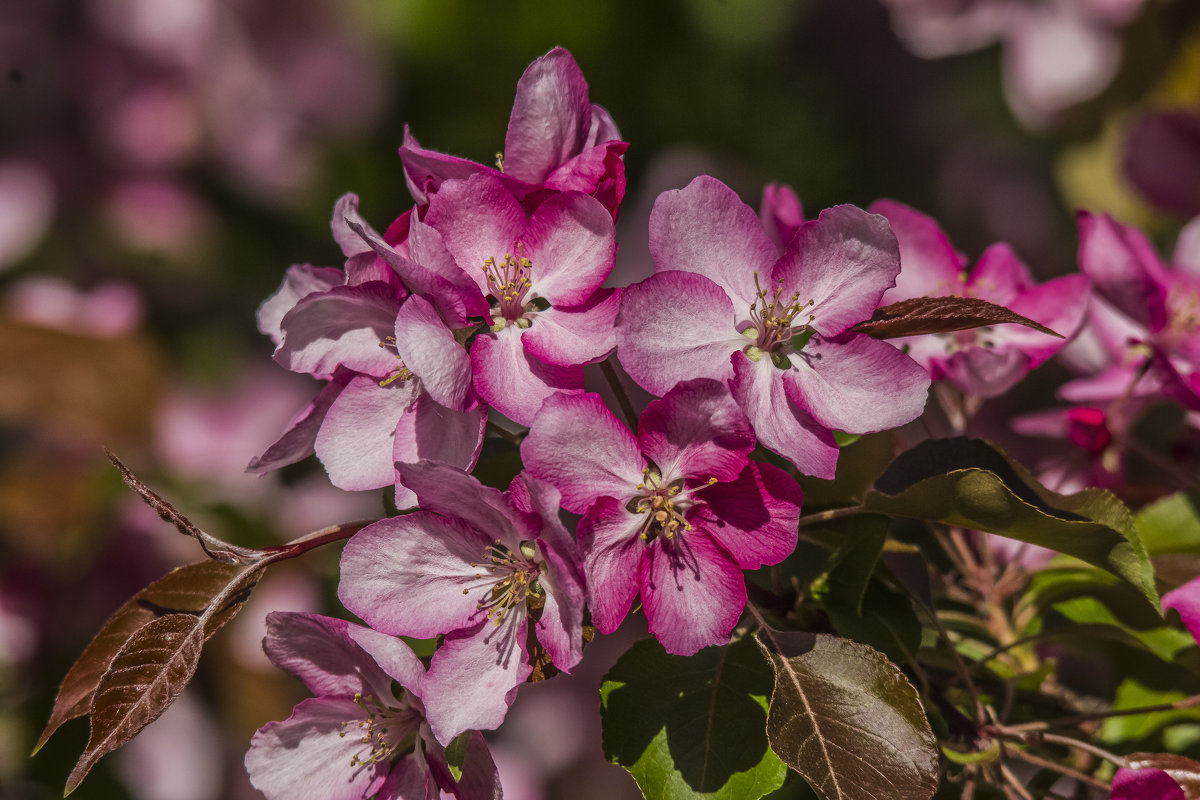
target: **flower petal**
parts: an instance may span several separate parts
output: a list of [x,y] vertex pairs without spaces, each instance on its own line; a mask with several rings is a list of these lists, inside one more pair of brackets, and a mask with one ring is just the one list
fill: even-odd
[[765,564],[778,564],[795,550],[803,493],[798,483],[784,471],[766,463],[750,462],[734,481],[720,482],[697,493],[698,506],[696,516],[690,519],[696,529],[702,528],[734,558],[740,569],[756,569]]
[[897,239],[902,267],[894,286],[885,292],[879,303],[886,305],[915,297],[938,296],[956,293],[960,289],[959,277],[966,264],[966,258],[957,251],[934,219],[904,204],[891,200],[878,200],[867,209],[887,219]]
[[256,319],[258,330],[269,337],[277,347],[282,341],[283,335],[280,325],[285,315],[302,299],[311,294],[327,291],[344,283],[346,278],[345,273],[336,268],[318,267],[305,264],[289,267],[279,288],[259,306]]
[[526,252],[532,263],[532,292],[558,306],[577,306],[585,303],[611,273],[615,262],[616,248],[614,223],[609,212],[597,199],[578,192],[553,194],[534,211],[522,236]]
[[923,412],[931,380],[926,370],[890,344],[857,333],[849,333],[833,339],[814,338],[801,351],[790,356],[794,368],[784,372],[787,395],[797,405],[806,410],[820,423],[833,429],[851,433],[868,433],[897,427],[913,420]]
[[522,336],[523,343],[530,353],[546,363],[567,366],[589,364],[604,358],[613,350],[616,344],[614,323],[619,307],[620,291],[611,289],[600,289],[593,294],[587,304],[570,308],[552,307],[533,316],[532,325]]
[[733,395],[750,420],[760,443],[790,461],[803,473],[827,480],[834,478],[838,455],[838,447],[828,427],[821,425],[806,411],[790,401],[786,393],[781,372],[766,357],[755,363],[743,353],[736,353],[732,360],[735,376],[731,384]]
[[530,474],[553,485],[561,493],[563,508],[582,515],[601,496],[615,497],[623,503],[635,495],[643,477],[642,469],[645,465],[634,436],[612,413],[597,394],[588,393],[579,395],[556,395],[545,401],[521,447],[521,458]]
[[519,80],[505,140],[504,167],[506,173],[529,183],[540,184],[557,167],[581,151],[589,131],[591,120],[591,111],[586,80],[571,54],[563,48],[556,48],[531,63]]
[[1186,795],[1180,785],[1165,770],[1154,768],[1132,769],[1123,766],[1114,775],[1110,800],[1186,800]]
[[[341,559],[341,579],[337,593],[344,606],[377,630],[387,634],[426,638],[476,625],[483,615],[476,604],[494,581],[476,577],[487,572],[487,554],[493,538],[459,520],[442,517],[426,511],[418,511],[411,514],[379,520],[356,533],[345,545]],[[425,689],[423,695],[430,695],[433,690]]]
[[407,367],[421,379],[422,385],[436,403],[458,411],[465,411],[471,386],[472,371],[467,350],[458,341],[431,304],[419,295],[412,295],[403,303],[394,319],[394,329],[397,354]]
[[734,306],[723,289],[707,277],[689,272],[670,271],[660,273],[623,290],[617,321],[618,358],[630,377],[652,394],[663,395],[679,381],[700,377],[725,380],[731,377],[730,354],[747,346],[749,340],[737,332]]
[[487,408],[482,406],[462,413],[442,406],[432,400],[428,394],[420,393],[401,417],[396,426],[392,462],[409,463],[430,459],[460,470],[470,470],[475,466],[481,450],[487,418]]
[[[362,628],[347,621],[315,614],[287,612],[270,612],[266,618],[267,632],[263,642],[263,648],[274,665],[297,676],[313,694],[318,696],[333,695],[352,697],[357,693],[387,696],[391,694],[391,679],[369,655],[351,637],[350,628]],[[389,637],[407,651],[407,646],[400,640]]]
[[536,538],[540,528],[540,521],[535,514],[523,512],[517,508],[508,494],[481,483],[478,479],[462,470],[438,462],[425,460],[410,464],[398,463],[396,467],[400,481],[415,493],[423,510],[458,519],[478,531],[486,532],[491,539],[501,541],[511,549],[518,546],[523,541]]
[[264,473],[299,461],[313,454],[315,439],[329,409],[351,377],[351,372],[341,371],[323,387],[314,400],[296,415],[286,432],[261,455],[253,458],[247,467],[247,472]]
[[283,340],[273,358],[288,370],[321,376],[331,375],[339,366],[378,377],[385,377],[398,366],[393,355],[379,345],[393,334],[400,303],[391,288],[381,282],[372,282],[354,286],[337,286],[325,292],[307,295],[281,321]]
[[644,556],[646,545],[637,535],[643,518],[628,511],[622,502],[610,497],[602,497],[587,513],[579,524],[579,540],[583,555],[589,595],[588,603],[593,623],[602,634],[609,634],[616,630],[627,614],[638,591],[639,565]]
[[314,449],[336,487],[348,490],[376,489],[391,485],[394,481],[393,439],[400,419],[417,398],[419,390],[414,381],[397,381],[383,388],[373,377],[359,375],[351,379],[331,405],[316,436]]
[[532,354],[525,348],[522,338],[523,331],[515,325],[508,325],[497,333],[483,333],[476,338],[470,351],[476,391],[484,401],[506,416],[522,425],[530,426],[544,401],[557,393],[579,393],[583,387],[582,366],[557,366],[543,361]]
[[679,383],[662,398],[649,404],[639,419],[638,441],[641,451],[657,465],[663,478],[669,481],[681,477],[729,481],[735,479],[746,464],[748,455],[755,445],[754,433],[749,420],[722,382],[701,378]]
[[768,286],[777,256],[776,249],[753,210],[741,200],[735,192],[717,179],[703,175],[696,178],[684,189],[664,192],[657,198],[650,216],[649,245],[658,272],[682,270],[706,276],[725,291],[740,314],[747,310],[757,295],[756,274],[762,286]]
[[494,176],[478,173],[465,180],[446,181],[431,200],[424,222],[439,232],[446,247],[461,269],[469,275],[479,272],[490,257],[501,263],[506,254],[515,254],[517,243],[521,238],[527,223],[526,215],[517,198]]
[[641,561],[638,579],[644,608],[650,631],[670,654],[691,655],[707,646],[724,644],[742,612],[747,596],[743,574],[733,559],[700,529],[678,534],[673,540],[655,540],[647,549],[647,557]]
[[[871,317],[885,292],[894,285],[901,263],[898,243],[886,219],[850,205],[843,205],[823,210],[817,219],[806,223],[799,230],[771,277],[771,283],[782,285],[785,296],[795,291],[801,304],[811,302],[811,306],[799,315],[811,319],[810,326],[824,336],[835,336],[856,323]],[[769,288],[765,279],[762,287]]]

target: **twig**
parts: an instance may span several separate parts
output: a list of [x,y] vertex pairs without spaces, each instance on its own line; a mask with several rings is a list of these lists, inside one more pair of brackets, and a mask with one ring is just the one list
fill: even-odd
[[1053,719],[1005,726],[1003,730],[1017,733],[1038,732],[1052,728],[1071,727],[1082,723],[1111,718],[1186,709],[1200,706],[1200,695],[1194,695],[1174,702],[1128,709],[1089,712]]
[[1030,753],[1020,748],[1013,747],[1006,750],[1021,759],[1036,766],[1054,771],[1076,780],[1106,791],[1110,790],[1110,784],[1087,774],[1072,768]]
[[612,389],[628,426],[632,429],[636,429],[638,416],[635,411],[631,401],[612,364],[611,356],[598,364],[606,380]]
[[798,521],[798,526],[801,528],[818,524],[840,518],[868,512],[862,506],[854,506],[852,507],[838,508],[807,515],[801,516]]

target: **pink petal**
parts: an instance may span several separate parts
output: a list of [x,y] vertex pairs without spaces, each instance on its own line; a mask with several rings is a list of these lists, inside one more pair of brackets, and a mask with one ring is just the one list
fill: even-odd
[[361,800],[374,794],[385,779],[389,766],[386,760],[363,768],[350,767],[352,760],[366,749],[358,737],[346,735],[346,728],[365,718],[365,713],[351,698],[326,697],[308,699],[299,703],[287,721],[268,723],[255,734],[245,758],[245,765],[252,784],[270,800],[290,800],[297,797],[315,796],[335,800]]
[[557,167],[581,151],[590,128],[591,113],[586,80],[570,53],[561,48],[555,48],[529,66],[519,80],[505,141],[504,172],[529,183],[540,184]]
[[611,272],[615,261],[616,246],[612,216],[602,204],[593,198],[576,191],[554,195],[537,207],[531,217],[523,235],[526,252],[532,262],[532,292],[558,306],[576,306],[585,303]]
[[[486,280],[481,269],[466,271],[460,267],[446,246],[440,232],[414,217],[410,225],[409,247],[412,260],[444,278],[458,289],[461,296],[470,300],[465,304],[469,316],[486,316],[489,308],[483,295],[487,289]],[[465,324],[465,320],[455,320],[454,324]]]
[[561,493],[563,507],[574,513],[584,514],[599,497],[613,497],[625,502],[636,494],[636,486],[641,483],[645,464],[634,436],[609,410],[598,395],[589,393],[578,395],[556,395],[546,400],[521,446],[522,461],[530,474],[553,485]]
[[326,292],[345,281],[345,273],[335,268],[317,267],[305,264],[289,267],[279,288],[260,305],[257,314],[258,331],[269,337],[275,345],[279,346],[284,336],[279,326],[285,315],[303,298],[318,292]]
[[820,423],[830,428],[851,433],[868,433],[897,427],[913,420],[923,412],[931,379],[926,371],[907,356],[889,344],[860,334],[852,333],[830,340],[815,337],[801,351],[790,355],[793,368],[784,373],[786,394],[797,405],[807,410]]
[[427,458],[461,470],[470,470],[475,466],[481,450],[487,418],[487,408],[481,407],[463,412],[444,407],[433,401],[428,394],[421,392],[409,406],[396,425],[392,462],[413,463]]
[[343,371],[323,387],[314,400],[293,419],[284,435],[259,456],[252,459],[247,468],[247,472],[264,473],[299,461],[313,454],[316,437],[328,411],[350,378],[350,373]]
[[[267,633],[262,646],[274,665],[297,676],[314,695],[340,695],[351,698],[355,693],[391,693],[391,680],[369,656],[350,638],[349,629],[356,626],[346,621],[314,614],[286,612],[272,612],[266,617]],[[406,648],[402,641],[393,639]]]
[[465,730],[491,730],[500,726],[520,686],[533,671],[526,654],[527,619],[522,608],[521,613],[508,616],[498,625],[489,619],[470,628],[457,631],[446,636],[434,656],[426,679],[427,697],[424,701],[427,719],[435,738],[445,746]]
[[931,375],[936,379],[946,378],[964,393],[983,398],[996,397],[1006,392],[1019,382],[1031,368],[1028,356],[1019,349],[1008,347],[991,349],[977,346],[971,346],[934,360],[931,365]]
[[566,162],[549,175],[544,183],[545,191],[581,191],[597,199],[615,219],[626,190],[623,156],[629,146],[627,142],[606,140],[598,146],[589,147],[577,156]]
[[436,800],[440,794],[422,757],[418,755],[419,750],[398,759],[393,766],[385,782],[379,790],[375,800]]
[[729,360],[731,354],[747,346],[751,341],[737,332],[733,305],[723,289],[708,278],[690,272],[671,271],[659,273],[623,290],[617,321],[618,358],[630,376],[647,391],[662,396],[679,381],[703,376],[724,381],[733,375]]
[[1091,280],[1096,291],[1130,318],[1157,331],[1165,325],[1167,316],[1165,305],[1166,287],[1162,284],[1165,269],[1142,233],[1133,227],[1120,224],[1107,215],[1096,216],[1082,210],[1078,215],[1080,244],[1078,258],[1081,271]]
[[587,304],[570,308],[554,307],[529,315],[533,324],[522,336],[523,344],[533,356],[547,363],[565,366],[581,365],[595,362],[604,358],[615,348],[615,320],[620,306],[620,291],[611,289],[601,289],[592,295]]
[[702,502],[691,521],[697,530],[702,529],[733,557],[740,569],[756,569],[765,564],[778,564],[795,549],[803,493],[798,483],[787,473],[769,464],[751,461],[736,480],[718,483],[697,493],[697,500]]
[[735,398],[750,419],[759,442],[790,461],[803,473],[824,479],[832,479],[835,473],[838,454],[838,447],[829,429],[815,421],[810,414],[789,400],[784,388],[783,373],[774,366],[767,357],[755,363],[742,353],[736,353],[732,359],[734,378],[730,385]]
[[801,313],[800,318],[814,317],[810,326],[825,336],[837,335],[853,324],[868,318],[872,315],[885,291],[892,287],[900,270],[900,254],[897,241],[886,219],[850,205],[843,205],[823,210],[817,219],[803,224],[772,276],[772,284],[782,281],[785,297],[793,291],[798,292],[800,304],[811,301],[812,305]]
[[725,384],[711,379],[696,379],[679,383],[661,399],[651,402],[640,417],[638,429],[638,444],[642,452],[658,466],[661,475],[669,481],[682,477],[705,479],[713,477],[720,481],[733,480],[746,464],[748,455],[755,445],[754,433],[749,420],[733,398]]
[[403,144],[399,149],[399,155],[404,166],[406,183],[415,201],[422,205],[429,203],[431,197],[439,188],[444,181],[454,179],[466,179],[479,172],[487,172],[499,174],[494,169],[469,160],[447,155],[422,148],[406,126],[404,136]]
[[359,197],[352,193],[347,193],[339,198],[335,203],[331,220],[331,228],[334,239],[341,249],[344,256],[350,258],[359,254],[371,252],[371,248],[350,226],[347,222],[347,217],[363,224],[359,211]]
[[776,247],[778,253],[782,254],[793,237],[805,220],[802,205],[795,192],[789,185],[772,183],[765,186],[759,213],[760,219],[766,232]]
[[522,330],[511,323],[497,333],[483,333],[476,338],[470,351],[474,374],[475,388],[482,399],[501,413],[520,424],[530,426],[545,400],[556,393],[577,393],[583,389],[582,367],[576,366],[557,366],[544,362],[527,351],[522,340]]
[[1185,626],[1194,639],[1200,642],[1200,578],[1195,578],[1189,582],[1163,595],[1162,604],[1164,610],[1174,609],[1179,612]]
[[486,532],[493,540],[502,542],[511,549],[519,546],[520,541],[535,539],[541,527],[537,515],[520,511],[506,493],[480,483],[478,479],[462,470],[440,463],[427,460],[408,464],[397,464],[398,477],[405,486],[416,493],[422,509],[460,520],[476,530]]
[[642,600],[650,631],[670,654],[691,655],[704,647],[725,644],[745,605],[747,595],[742,573],[730,556],[700,530],[677,534],[674,540],[655,540],[647,549],[647,557],[641,561],[638,577]]
[[422,297],[413,294],[404,302],[394,320],[396,350],[404,365],[420,378],[422,386],[437,403],[458,411],[464,411],[468,404],[472,374],[470,361],[466,348],[456,340],[454,334],[445,324],[432,305]]
[[1122,767],[1114,775],[1110,800],[1186,800],[1186,794],[1178,783],[1164,770],[1155,768],[1133,769]]
[[981,298],[990,302],[1008,307],[1022,293],[1034,288],[1035,284],[1028,269],[1015,253],[1010,246],[1004,243],[998,243],[989,246],[980,257],[972,271],[968,283],[970,296]]
[[[492,537],[459,520],[419,510],[411,514],[383,519],[364,528],[347,542],[342,552],[338,595],[344,606],[377,630],[388,634],[426,638],[476,625],[484,617],[477,605],[496,580],[487,578]],[[433,689],[424,689],[424,700],[433,693]]]
[[767,289],[777,257],[775,248],[754,211],[730,188],[711,176],[698,176],[685,189],[663,192],[656,200],[650,217],[649,244],[657,271],[681,270],[705,276],[724,290],[732,300],[738,313],[746,313],[757,294],[755,279],[756,274],[762,286]]
[[397,381],[383,388],[374,378],[356,375],[333,402],[322,423],[315,442],[315,452],[325,467],[333,484],[339,488],[350,490],[378,489],[394,483],[393,455],[393,438],[401,417],[417,398],[419,390],[413,381]]
[[957,251],[934,219],[904,204],[890,200],[880,200],[870,205],[869,212],[885,216],[898,240],[902,268],[896,279],[896,285],[886,291],[881,300],[881,306],[916,297],[937,296],[957,293],[960,287],[959,276],[966,264],[966,258]]
[[638,590],[639,566],[647,546],[637,535],[644,517],[629,512],[624,506],[624,501],[602,496],[585,515],[579,526],[579,540],[583,555],[589,595],[588,603],[593,623],[602,634],[609,634],[616,630],[628,613]]
[[477,174],[464,181],[456,180],[445,183],[431,201],[424,222],[439,231],[446,247],[462,270],[469,274],[480,271],[489,257],[501,262],[507,254],[516,254],[516,243],[521,239],[527,222],[526,215],[517,198],[494,176]]
[[1031,369],[1038,366],[1063,347],[1079,330],[1088,308],[1089,284],[1083,275],[1067,275],[1031,288],[1007,305],[1011,310],[1042,324],[1066,338],[1059,339],[1024,326],[1012,325],[997,326],[996,341],[1021,350],[1029,357]]
[[337,286],[323,293],[311,294],[297,303],[281,322],[283,341],[275,353],[275,360],[289,370],[321,376],[331,375],[339,366],[383,378],[398,368],[395,358],[379,344],[394,333],[395,320],[400,304],[387,284],[374,282],[355,286]]

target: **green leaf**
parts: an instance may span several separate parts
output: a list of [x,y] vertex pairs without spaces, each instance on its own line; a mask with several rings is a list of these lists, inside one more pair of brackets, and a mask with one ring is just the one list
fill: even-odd
[[772,675],[749,639],[721,647],[707,648],[688,658],[667,654],[655,639],[645,639],[634,644],[607,674],[601,687],[603,743],[606,756],[629,771],[648,800],[703,798],[714,800],[755,800],[783,785],[786,767],[769,748],[765,731],[767,701]]
[[[1200,708],[1190,708],[1106,718],[1099,732],[1100,739],[1108,745],[1141,741],[1168,725],[1184,721],[1193,722],[1200,720]],[[1185,699],[1189,694],[1173,689],[1161,690],[1148,687],[1133,678],[1127,678],[1118,685],[1112,706],[1113,711],[1148,707],[1169,704]]]
[[1136,516],[1137,527],[1147,552],[1152,555],[1184,553],[1189,554],[1200,554],[1200,494],[1181,492],[1161,499],[1143,508]]
[[842,604],[835,593],[830,593],[823,604],[835,632],[879,650],[892,661],[903,664],[908,662],[921,646],[922,628],[909,598],[877,582],[870,585],[864,597],[861,610]]
[[866,645],[822,634],[783,632],[763,628],[755,638],[776,672],[766,732],[772,748],[788,766],[800,773],[822,800],[927,800],[938,788],[938,747],[915,689],[896,665]]
[[1071,495],[1059,495],[1043,487],[1024,469],[986,442],[963,438],[929,440],[895,458],[864,500],[864,507],[874,512],[985,531],[1056,550],[1114,573],[1138,588],[1155,609],[1160,608],[1152,568],[1128,508],[1108,491],[1090,489]]

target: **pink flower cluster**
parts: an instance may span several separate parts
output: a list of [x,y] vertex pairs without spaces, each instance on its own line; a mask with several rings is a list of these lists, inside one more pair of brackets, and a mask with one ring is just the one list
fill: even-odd
[[[296,796],[319,771],[323,797],[494,797],[499,793],[494,766],[477,731],[499,727],[520,685],[537,669],[573,670],[582,658],[585,624],[611,634],[639,601],[652,633],[669,653],[684,655],[727,642],[747,603],[744,571],[779,563],[795,549],[802,497],[796,474],[834,478],[839,452],[835,433],[863,434],[901,427],[922,415],[932,379],[978,402],[1002,394],[1061,347],[1065,339],[1010,324],[882,342],[855,329],[885,304],[916,297],[969,296],[1007,307],[1069,337],[1089,318],[1072,363],[1091,372],[1063,388],[1063,398],[1081,404],[1029,431],[1063,437],[1101,459],[1120,437],[1108,428],[1128,404],[1158,391],[1200,410],[1196,285],[1184,256],[1178,273],[1163,266],[1138,233],[1107,218],[1081,217],[1083,272],[1039,285],[1009,247],[996,244],[970,270],[933,219],[893,201],[829,208],[808,221],[790,188],[770,185],[757,213],[720,181],[705,175],[658,198],[648,223],[654,274],[633,286],[605,289],[617,252],[614,225],[625,188],[620,134],[608,112],[590,102],[585,78],[569,53],[557,48],[533,63],[519,81],[502,157],[495,168],[423,149],[409,133],[399,154],[416,204],[380,233],[361,216],[353,194],[336,202],[331,227],[346,260],[342,267],[293,266],[259,313],[259,328],[275,342],[277,363],[325,383],[280,439],[250,465],[253,472],[271,470],[315,454],[340,489],[394,491],[400,514],[368,525],[346,543],[338,596],[369,628],[312,616],[274,617],[266,648],[275,663],[300,675],[316,696],[255,736],[247,762],[254,784],[271,798]],[[619,418],[599,394],[585,391],[584,371],[614,355],[621,369],[655,398],[636,419],[627,401]],[[487,433],[502,416],[501,433],[519,441],[523,469],[502,492],[472,475]],[[427,664],[400,637],[438,641]]]

